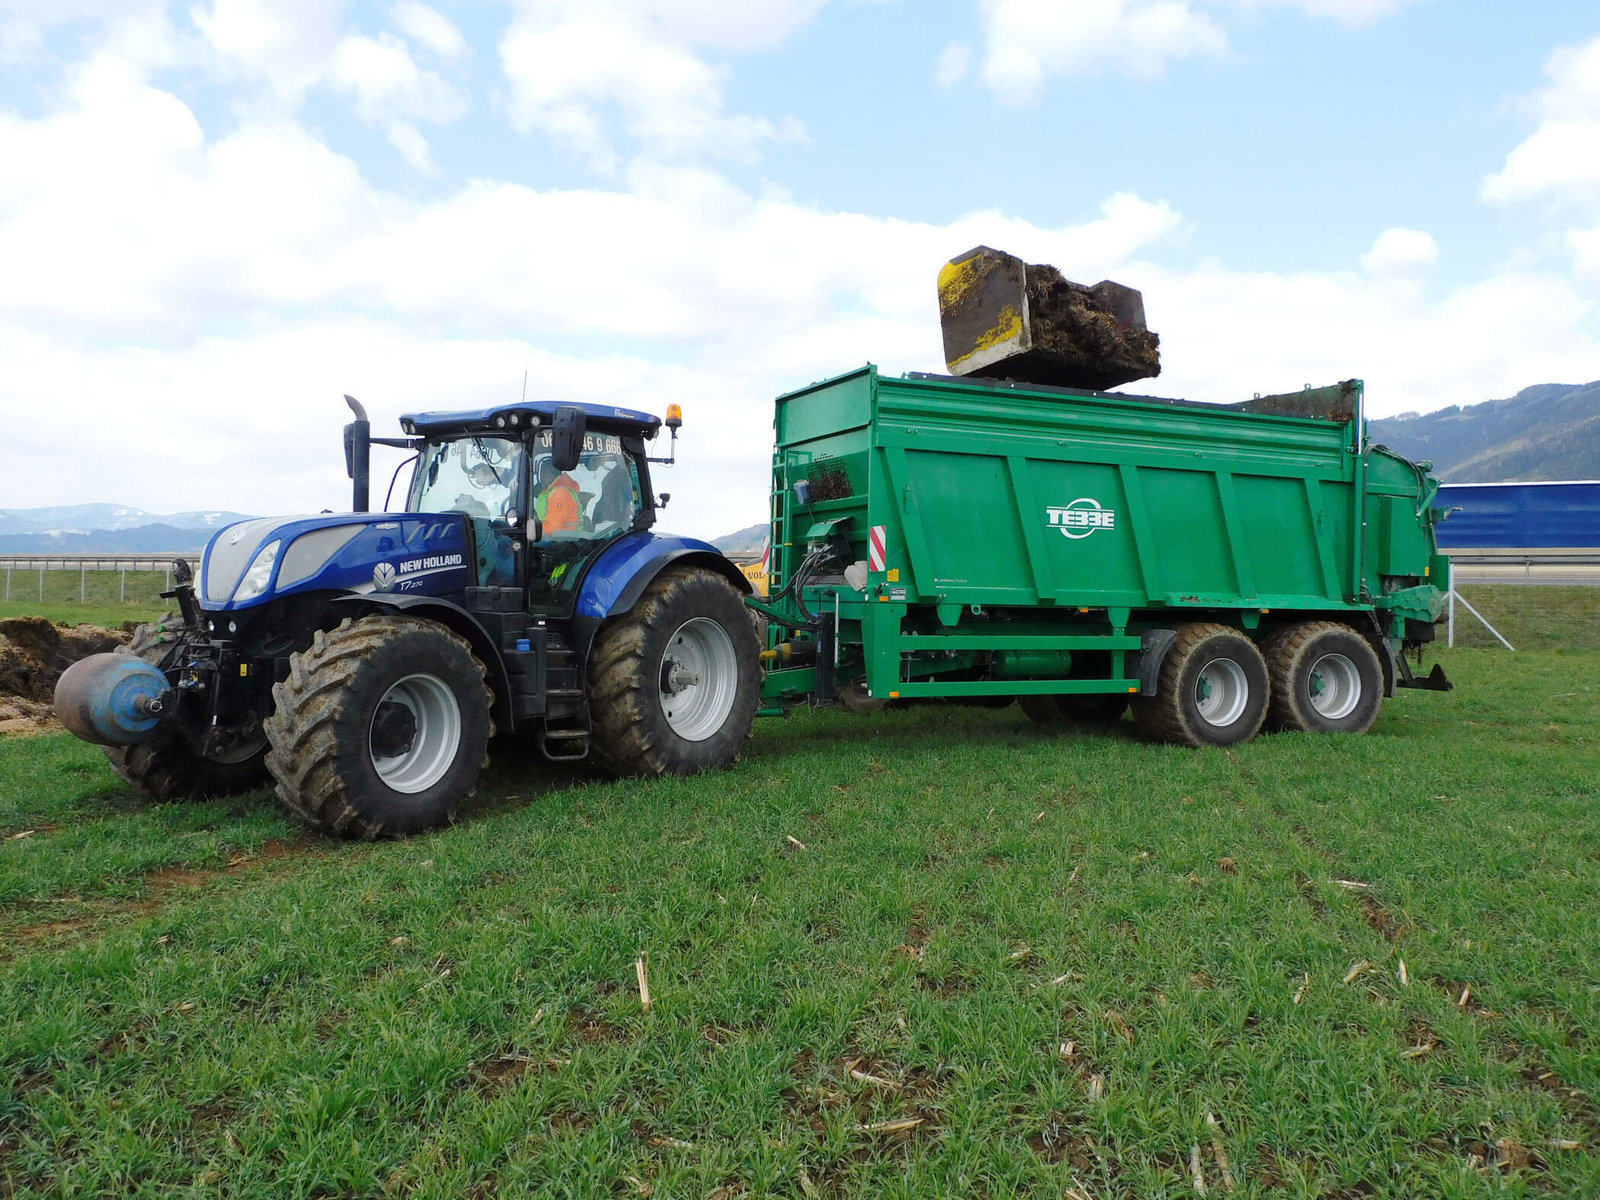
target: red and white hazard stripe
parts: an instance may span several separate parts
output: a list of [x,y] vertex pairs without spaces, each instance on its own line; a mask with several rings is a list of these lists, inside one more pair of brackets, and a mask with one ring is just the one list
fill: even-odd
[[869,569],[875,572],[884,570],[886,562],[886,527],[882,525],[870,527],[869,536]]

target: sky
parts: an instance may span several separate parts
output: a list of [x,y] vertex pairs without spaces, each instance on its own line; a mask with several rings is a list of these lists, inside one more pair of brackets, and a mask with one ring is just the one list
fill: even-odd
[[[943,370],[934,282],[944,261],[982,243],[1054,265],[1083,283],[1110,277],[1143,290],[1149,324],[1162,335],[1163,375],[1132,390],[1218,402],[1360,376],[1373,417],[1505,397],[1530,384],[1600,378],[1600,12],[1590,0],[710,0],[119,0],[0,0],[0,508],[109,501],[150,509],[287,513],[349,506],[340,439],[350,392],[390,434],[400,412],[478,407],[527,395],[685,411],[678,463],[655,477],[674,496],[661,527],[712,537],[765,519],[773,396],[873,361],[886,371]],[[379,494],[398,457],[374,455]]]

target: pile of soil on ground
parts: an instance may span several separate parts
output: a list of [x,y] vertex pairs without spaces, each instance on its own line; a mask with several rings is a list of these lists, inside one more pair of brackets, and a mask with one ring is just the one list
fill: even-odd
[[1057,268],[1046,264],[1028,264],[1026,278],[1032,351],[1002,365],[1007,377],[1051,385],[1100,390],[1160,374],[1159,336],[1139,323],[1127,322],[1121,310],[1127,290],[1109,281],[1090,287],[1067,280]]
[[129,641],[129,632],[103,629],[92,625],[58,626],[43,618],[23,617],[0,620],[0,734],[22,732],[53,726],[53,696],[56,680],[69,665],[89,655],[113,650]]

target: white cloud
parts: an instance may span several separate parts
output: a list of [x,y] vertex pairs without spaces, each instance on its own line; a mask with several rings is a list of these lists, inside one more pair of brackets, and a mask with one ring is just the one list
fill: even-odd
[[616,135],[622,133],[647,155],[674,160],[705,155],[749,160],[766,142],[804,137],[797,122],[725,113],[723,99],[727,70],[705,59],[697,47],[740,51],[776,42],[809,20],[824,0],[783,0],[671,3],[661,0],[594,0],[579,7],[546,0],[526,4],[500,40],[500,59],[511,88],[509,111],[513,126],[524,132],[538,130],[564,140],[597,165],[612,167],[617,163]]
[[1397,227],[1383,231],[1361,260],[1362,266],[1371,274],[1400,274],[1431,265],[1438,260],[1438,248],[1433,238],[1425,232]]
[[1312,18],[1326,18],[1351,28],[1367,26],[1418,1],[1414,0],[1230,0],[1236,5],[1246,8],[1293,8]]
[[[1242,10],[1292,8],[1308,18],[1331,20],[1350,29],[1368,26],[1417,0],[1070,0],[979,0],[978,9],[987,47],[979,78],[1001,98],[1018,104],[1037,100],[1049,76],[1080,74],[1120,74],[1148,78],[1162,76],[1171,62],[1223,57],[1230,52],[1226,21]],[[943,58],[935,78],[947,82]]]
[[1483,179],[1483,198],[1498,204],[1535,199],[1587,202],[1600,200],[1600,37],[1584,45],[1557,49],[1546,65],[1547,85],[1532,98],[1530,105],[1541,121],[1533,133],[1510,152],[1501,170]]
[[400,0],[391,10],[395,27],[414,43],[426,48],[442,60],[453,60],[459,58],[468,50],[466,40],[457,26],[436,10],[414,0]]
[[[994,210],[934,224],[821,208],[742,187],[716,171],[636,159],[609,187],[539,189],[485,176],[422,198],[380,189],[355,164],[279,113],[246,111],[228,134],[208,137],[185,102],[102,56],[72,72],[56,109],[37,119],[0,112],[0,376],[2,505],[113,498],[158,511],[209,505],[263,512],[341,506],[347,493],[337,441],[343,391],[358,395],[387,429],[403,409],[466,407],[519,392],[524,368],[534,396],[607,400],[654,411],[678,401],[688,416],[679,469],[662,474],[676,497],[667,525],[708,535],[755,522],[764,512],[772,395],[873,359],[891,370],[941,368],[934,281],[943,261],[981,242],[1056,265],[1085,283],[1110,276],[1143,290],[1151,323],[1162,335],[1167,374],[1143,389],[1218,401],[1363,375],[1374,414],[1501,396],[1540,378],[1587,377],[1599,353],[1592,304],[1559,275],[1501,271],[1465,286],[1426,292],[1406,274],[1438,254],[1420,231],[1386,230],[1359,264],[1331,272],[1240,272],[1212,262],[1181,269],[1150,262],[1186,231],[1172,205],[1124,192],[1037,224]],[[416,61],[386,53],[364,79],[371,120],[423,121],[429,104]],[[1600,277],[1600,233],[1578,233],[1571,248]],[[70,440],[60,434],[66,412],[80,414]],[[337,32],[327,54],[355,35]]]
[[1218,56],[1228,51],[1227,37],[1219,24],[1184,0],[1083,0],[1069,5],[1056,0],[982,0],[980,11],[987,42],[986,55],[979,74],[985,83],[1003,98],[1017,103],[1036,99],[1050,74],[1119,73],[1148,77],[1161,76],[1170,60]]
[[385,130],[387,136],[411,165],[425,172],[433,170],[427,141],[413,123],[420,120],[443,125],[459,119],[467,110],[466,97],[434,71],[418,67],[407,45],[394,35],[385,33],[378,37],[348,36],[338,43],[327,73],[332,86],[353,95],[355,112],[360,119]]
[[1539,117],[1539,124],[1528,137],[1510,151],[1500,171],[1484,177],[1481,190],[1484,200],[1501,206],[1542,201],[1566,228],[1562,239],[1572,253],[1579,278],[1600,284],[1600,37],[1582,45],[1557,49],[1546,63],[1546,85],[1528,101],[1527,107]]
[[962,43],[950,43],[941,53],[935,65],[934,80],[940,87],[948,87],[966,78],[970,69],[971,52],[969,47]]
[[339,0],[208,0],[190,9],[191,19],[211,48],[216,71],[225,79],[244,81],[260,86],[267,94],[281,103],[296,103],[322,78],[339,39],[344,4]]

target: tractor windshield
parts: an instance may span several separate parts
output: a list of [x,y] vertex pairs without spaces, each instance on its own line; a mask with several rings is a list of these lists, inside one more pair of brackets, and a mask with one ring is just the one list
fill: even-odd
[[530,447],[533,484],[532,514],[540,521],[542,540],[608,539],[631,528],[643,507],[636,465],[631,455],[625,452],[617,435],[596,433],[586,434],[584,450],[577,466],[563,473],[555,464],[548,431],[541,431]]
[[416,469],[407,508],[414,512],[457,512],[477,519],[502,520],[514,509],[520,509],[522,450],[520,441],[496,437],[476,436],[431,443],[423,448]]

